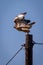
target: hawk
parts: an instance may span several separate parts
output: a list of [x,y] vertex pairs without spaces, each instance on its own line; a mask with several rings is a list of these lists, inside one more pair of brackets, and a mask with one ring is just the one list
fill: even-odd
[[25,14],[26,16],[27,12],[23,12],[25,13],[22,13],[15,17],[14,21],[15,25],[14,28],[20,31],[27,32],[29,32],[31,27],[32,27],[33,24],[35,24],[35,22],[29,23],[32,21],[25,19]]

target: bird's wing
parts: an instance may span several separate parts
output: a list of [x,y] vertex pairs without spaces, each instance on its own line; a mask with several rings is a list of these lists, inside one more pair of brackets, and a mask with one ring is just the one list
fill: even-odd
[[24,19],[24,22],[27,24],[31,22],[32,21]]

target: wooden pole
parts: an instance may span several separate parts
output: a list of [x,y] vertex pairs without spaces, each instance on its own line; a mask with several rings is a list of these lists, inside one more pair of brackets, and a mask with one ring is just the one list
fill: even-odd
[[25,49],[25,65],[33,65],[33,60],[32,55],[33,57],[32,53],[33,55],[33,45],[32,40],[33,42],[32,38],[33,40],[33,36],[29,34],[26,34],[26,38]]

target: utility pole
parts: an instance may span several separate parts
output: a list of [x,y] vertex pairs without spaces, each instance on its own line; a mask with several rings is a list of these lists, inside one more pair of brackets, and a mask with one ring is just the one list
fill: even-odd
[[33,45],[32,40],[33,42],[33,36],[29,34],[26,34],[26,38],[25,49],[25,65],[33,65]]

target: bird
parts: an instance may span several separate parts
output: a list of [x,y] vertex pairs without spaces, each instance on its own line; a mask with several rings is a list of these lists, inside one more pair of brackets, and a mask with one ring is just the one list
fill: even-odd
[[27,12],[23,12],[25,13],[22,13],[15,17],[14,20],[15,25],[14,28],[19,31],[25,32],[29,33],[27,32],[30,32],[31,27],[32,29],[33,24],[35,24],[35,22],[29,23],[32,21],[25,19],[25,14],[26,16]]

